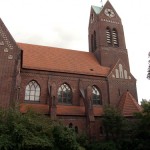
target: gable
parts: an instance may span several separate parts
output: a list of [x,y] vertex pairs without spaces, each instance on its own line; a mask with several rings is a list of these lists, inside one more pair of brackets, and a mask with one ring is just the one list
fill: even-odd
[[112,19],[117,19],[121,20],[115,9],[113,8],[112,4],[108,1],[107,1],[104,6],[100,14],[101,15],[106,17],[106,19],[109,18],[107,19],[114,18]]
[[131,73],[130,72],[130,71],[126,66],[120,58],[118,61],[111,70],[108,76],[108,78],[121,79],[130,79],[128,80],[134,79],[135,81],[135,79]]
[[1,50],[3,47],[3,51],[8,53],[13,51],[18,50],[17,47],[16,43],[12,36],[5,25],[1,19],[0,17],[0,42]]

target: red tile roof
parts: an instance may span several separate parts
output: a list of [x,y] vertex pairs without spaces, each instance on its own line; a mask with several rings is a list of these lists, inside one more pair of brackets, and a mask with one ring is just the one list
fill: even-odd
[[127,92],[122,95],[124,96],[122,96],[118,106],[118,108],[124,116],[134,116],[132,115],[136,112],[140,112],[141,111],[141,107],[140,106],[135,99],[131,94],[130,92]]
[[89,52],[78,51],[65,49],[52,47],[43,46],[35,45],[28,44],[18,43],[18,45],[23,51],[23,68],[32,69],[43,70],[48,71],[65,72],[70,73],[83,74],[100,76],[104,76],[108,75],[110,68],[101,66],[98,62],[94,55],[95,54],[93,54]]
[[[85,114],[85,107],[83,106],[74,106],[70,105],[72,106],[68,105],[69,106],[63,105],[57,105],[56,108],[56,114],[58,115],[79,116],[84,116]],[[25,113],[30,110],[31,110],[37,113],[44,114],[49,114],[49,105],[45,104],[29,104],[23,103],[21,104],[20,105],[20,111],[21,113]],[[103,112],[103,108],[101,107],[93,107],[93,110],[94,116],[102,116]]]
[[103,112],[103,107],[102,106],[98,107],[100,106],[96,106],[94,107],[93,105],[93,110],[94,116],[102,116],[104,111]]
[[78,116],[76,115],[84,116],[85,114],[85,107],[83,106],[71,106],[57,105],[57,115],[74,115]]
[[27,104],[24,103],[20,104],[20,111],[21,113],[25,113],[30,110],[35,111],[37,113],[44,114],[48,114],[49,112],[49,105],[43,104]]
[[[57,115],[77,115],[84,116],[85,114],[85,107],[83,106],[71,106],[57,105]],[[93,110],[94,116],[102,116],[103,112],[103,108],[101,107],[96,107],[98,106],[94,107],[93,105]]]

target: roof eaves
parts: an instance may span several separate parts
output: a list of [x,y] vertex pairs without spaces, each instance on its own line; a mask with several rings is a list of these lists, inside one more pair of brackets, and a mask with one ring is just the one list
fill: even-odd
[[88,72],[74,71],[67,70],[55,69],[41,68],[37,67],[23,66],[22,69],[26,69],[30,70],[28,69],[33,70],[48,71],[52,72],[65,73],[77,74],[84,75],[97,76],[101,77],[105,77],[108,75],[106,74],[93,73],[91,72],[92,73]]

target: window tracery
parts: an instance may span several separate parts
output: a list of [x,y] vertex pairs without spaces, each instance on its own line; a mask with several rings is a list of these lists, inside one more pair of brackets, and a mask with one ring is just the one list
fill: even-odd
[[93,104],[100,104],[98,105],[102,104],[101,97],[100,93],[96,86],[92,86],[92,98]]
[[58,98],[58,102],[61,103],[71,104],[72,94],[71,88],[66,84],[65,83],[61,85],[58,89],[58,94],[57,92]]
[[35,81],[30,81],[26,87],[25,92],[25,100],[28,101],[39,101],[40,99],[40,88],[39,84]]

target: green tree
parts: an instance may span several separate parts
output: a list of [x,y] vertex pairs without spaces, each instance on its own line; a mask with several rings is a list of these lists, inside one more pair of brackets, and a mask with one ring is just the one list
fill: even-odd
[[70,150],[78,150],[79,148],[75,135],[73,131],[65,127],[60,123],[56,121],[52,121],[49,117],[42,115],[36,114],[30,111],[25,114],[21,114],[18,110],[12,109],[8,110],[0,110],[0,150],[32,150],[38,150],[36,149],[45,150],[57,150],[61,149]]
[[103,124],[105,129],[106,137],[107,139],[111,139],[115,140],[120,137],[122,132],[124,120],[123,116],[114,108],[112,107],[105,107],[104,111],[103,120]]
[[33,149],[33,150],[38,148],[43,149],[52,149],[53,147],[53,137],[51,133],[52,133],[52,128],[50,124],[51,121],[49,120],[45,117],[29,112],[26,114],[22,114],[17,110],[15,110],[11,109],[7,111],[1,110],[0,123],[1,121],[0,132],[0,149],[7,149],[5,150],[14,149],[20,150],[29,149]]
[[[103,120],[104,130],[105,128],[106,139],[105,143],[102,143],[98,145],[102,148],[99,149],[111,149],[111,148],[115,150],[130,150],[130,149],[132,146],[132,131],[133,123],[132,121],[127,119],[121,115],[119,111],[115,108],[111,107],[105,107],[104,111]],[[112,145],[114,146],[111,146]]]
[[134,142],[133,142],[136,146],[135,150],[148,150],[150,146],[150,101],[144,100],[142,100],[141,105],[143,109],[143,111],[139,113],[136,113],[135,115],[136,121],[136,125],[134,129]]
[[54,125],[53,131],[54,143],[55,148],[61,150],[78,150],[79,148],[79,146],[76,140],[76,136],[74,130],[67,127],[62,126],[58,125],[56,125],[55,127]]

